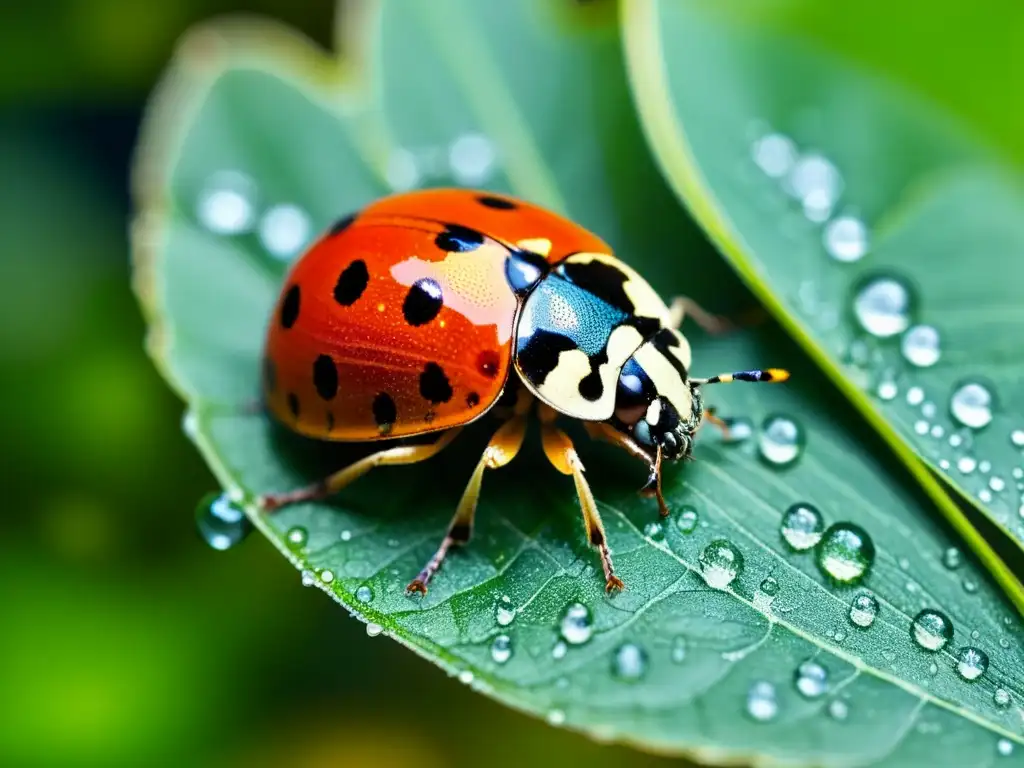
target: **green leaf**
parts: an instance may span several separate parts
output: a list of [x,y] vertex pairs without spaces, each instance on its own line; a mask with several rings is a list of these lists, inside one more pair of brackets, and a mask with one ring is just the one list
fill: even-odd
[[[977,138],[932,105],[801,40],[749,27],[726,11],[697,2],[644,2],[628,6],[628,46],[637,98],[657,154],[671,182],[740,273],[904,458],[916,464],[909,447],[1020,544],[1024,543],[1022,480],[1024,476],[1024,360],[1017,349],[1024,327],[1020,298],[1024,277],[1024,189],[1019,178]],[[792,183],[821,157],[834,167],[839,182],[816,187],[835,203],[804,213]],[[986,545],[952,504],[940,506],[987,559]],[[758,166],[783,162],[771,175]],[[898,304],[884,310],[885,292]],[[1005,587],[1020,594],[1020,586],[1007,579]],[[900,290],[908,299],[900,310]]]
[[[267,518],[251,501],[256,495],[309,483],[367,451],[291,439],[248,405],[256,396],[263,329],[287,264],[273,256],[258,232],[272,206],[288,203],[309,214],[311,234],[389,189],[384,179],[449,185],[475,165],[446,162],[451,143],[479,133],[491,144],[497,164],[483,184],[554,206],[597,230],[666,294],[685,291],[715,311],[740,311],[750,300],[741,285],[684,216],[650,160],[631,109],[617,38],[609,28],[540,3],[390,3],[364,21],[379,31],[373,82],[341,82],[338,68],[273,27],[246,34],[213,26],[189,36],[153,104],[140,154],[134,239],[139,291],[153,322],[152,352],[189,407],[188,430],[225,489],[241,500],[254,525],[314,584],[365,622],[507,705],[598,737],[717,762],[764,758],[818,765],[865,763],[904,765],[943,759],[953,747],[968,762],[983,762],[1019,740],[1024,699],[1024,634],[1011,606],[978,562],[968,556],[953,570],[942,565],[943,553],[958,543],[952,531],[931,521],[931,501],[778,328],[766,325],[715,339],[692,334],[698,373],[781,363],[795,370],[790,385],[720,387],[712,396],[722,415],[738,418],[737,432],[776,413],[790,416],[806,433],[806,448],[791,466],[777,467],[760,455],[756,436],[729,444],[709,430],[701,433],[697,462],[668,470],[665,487],[674,515],[661,525],[654,504],[635,493],[646,472],[618,451],[578,441],[627,591],[606,597],[597,558],[585,541],[571,482],[551,469],[532,440],[514,465],[486,477],[473,542],[451,556],[423,599],[406,597],[404,587],[438,544],[489,431],[486,420],[430,464],[373,472],[329,502],[288,507]],[[781,513],[797,501],[816,505],[829,523],[852,521],[870,533],[879,553],[863,585],[845,588],[825,579],[813,553],[795,554],[780,539]],[[211,231],[202,204],[211,179],[222,185],[224,170],[250,176],[253,219],[236,235]],[[950,615],[955,640],[940,653],[927,653],[911,639],[911,619],[925,605]],[[700,555],[721,538],[733,543],[745,562],[734,580],[716,590],[703,580]],[[806,699],[793,683],[799,665],[811,657],[826,670],[828,692]],[[964,682],[954,667],[960,645],[982,647],[991,663],[978,682]],[[561,638],[563,615],[577,601],[589,611],[590,638],[570,645]],[[866,588],[876,595],[882,609],[869,630],[850,624],[850,602]],[[764,703],[747,698],[760,682],[773,685],[777,713],[763,723]],[[325,647],[325,664],[352,664],[356,660]],[[1014,702],[1005,710],[992,701],[998,687]],[[385,107],[359,102],[356,93],[374,93]],[[369,37],[359,28],[345,32],[354,40]]]

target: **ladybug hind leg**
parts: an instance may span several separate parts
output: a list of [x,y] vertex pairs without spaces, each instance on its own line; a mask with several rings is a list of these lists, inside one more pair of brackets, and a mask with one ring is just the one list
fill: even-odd
[[417,576],[407,587],[407,593],[426,594],[429,582],[441,566],[450,548],[454,545],[465,545],[471,537],[473,521],[481,491],[483,477],[486,470],[500,468],[511,462],[520,451],[525,437],[529,402],[521,396],[520,401],[525,401],[522,407],[517,406],[514,414],[497,429],[484,451],[471,477],[440,546]]
[[277,494],[266,494],[261,499],[263,509],[269,512],[290,504],[321,499],[338,492],[375,467],[415,464],[431,458],[452,442],[462,428],[453,428],[443,433],[436,442],[423,445],[399,446],[380,451],[357,461],[321,481],[294,491]]
[[610,550],[607,544],[605,530],[594,497],[584,474],[584,467],[568,435],[553,424],[558,415],[553,409],[542,405],[540,409],[543,449],[550,462],[559,472],[573,477],[580,504],[589,543],[598,550],[606,581],[606,591],[610,593],[624,588],[624,583],[616,576]]

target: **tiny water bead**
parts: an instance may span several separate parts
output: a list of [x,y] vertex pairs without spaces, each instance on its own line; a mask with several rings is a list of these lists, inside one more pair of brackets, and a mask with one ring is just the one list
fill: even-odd
[[787,136],[776,133],[766,135],[755,141],[752,147],[752,157],[757,166],[769,177],[779,179],[784,177],[792,169],[797,157],[797,150],[793,141]]
[[775,718],[778,712],[777,692],[774,685],[766,681],[758,681],[753,684],[748,691],[746,702],[746,712],[755,720],[761,722],[768,722]]
[[914,386],[907,390],[906,400],[909,405],[917,406],[924,402],[925,395],[924,390],[918,386]]
[[770,576],[764,579],[759,586],[759,590],[766,595],[770,597],[774,597],[778,594],[779,588],[778,580]]
[[469,670],[463,670],[458,674],[458,678],[460,682],[467,685],[471,684],[475,680],[475,676],[473,672]]
[[1003,757],[1008,757],[1012,755],[1014,751],[1014,746],[1012,742],[1004,737],[998,740],[996,748],[999,755]]
[[1011,703],[1011,696],[1005,689],[999,688],[993,693],[993,701],[995,705],[1001,709],[1005,709],[1009,707]]
[[370,603],[373,599],[374,595],[372,590],[368,585],[363,585],[356,589],[355,595],[356,599],[363,603]]
[[779,584],[775,578],[769,576],[762,581],[759,586],[753,597],[753,603],[755,608],[765,612],[769,611],[776,595],[779,593]]
[[305,546],[308,540],[308,532],[304,527],[298,526],[294,526],[287,531],[285,539],[290,549],[300,549]]
[[564,658],[569,648],[563,640],[559,640],[552,648],[551,654],[553,659],[558,660]]
[[943,565],[950,570],[954,570],[960,567],[963,561],[961,552],[955,547],[949,547],[944,552],[942,558]]
[[335,577],[333,571],[326,569],[321,571],[319,575],[320,580],[325,584],[333,583]]
[[759,438],[760,455],[768,464],[779,467],[788,466],[797,460],[804,446],[805,438],[802,428],[791,418],[781,415],[771,415],[763,422]]
[[255,183],[247,175],[236,171],[222,171],[213,175],[205,186],[199,197],[196,213],[199,220],[206,228],[215,233],[225,235],[233,235],[242,233],[251,229],[254,219]]
[[830,221],[826,226],[823,233],[823,240],[825,248],[831,257],[840,262],[850,262],[859,261],[868,251],[868,232],[864,223],[858,218],[851,216],[838,216]]
[[905,332],[901,341],[901,351],[904,357],[908,362],[917,367],[929,367],[937,363],[941,356],[939,332],[934,327],[927,325],[915,325]]
[[846,719],[849,713],[849,705],[844,701],[840,699],[834,699],[829,703],[828,712],[831,717],[836,720],[841,721]]
[[500,664],[504,664],[511,658],[512,652],[512,646],[510,636],[503,634],[494,638],[491,647],[491,657],[494,662]]
[[1005,481],[1000,477],[996,476],[992,476],[989,480],[989,488],[994,492],[1002,492],[1005,488]]
[[744,560],[742,555],[736,546],[726,539],[714,539],[703,549],[698,558],[704,579],[709,586],[716,589],[726,589],[743,569]]
[[654,542],[663,542],[665,538],[664,530],[660,522],[652,521],[646,524],[643,530],[644,536]]
[[805,551],[811,549],[821,540],[824,530],[824,522],[821,514],[815,506],[805,503],[796,503],[787,509],[781,518],[780,533],[789,547],[796,551]]
[[826,669],[814,660],[806,660],[797,667],[794,676],[795,687],[802,696],[809,699],[818,698],[826,693],[828,689],[828,674]]
[[632,643],[626,643],[618,648],[615,652],[612,667],[613,675],[620,680],[629,681],[639,680],[645,673],[647,666],[647,656],[645,651],[637,645]]
[[491,176],[496,159],[494,144],[486,136],[476,133],[466,133],[456,138],[450,145],[448,158],[451,172],[457,183],[463,186],[477,186],[485,183]]
[[376,623],[368,623],[366,626],[366,634],[370,637],[376,637],[380,635],[383,631],[383,627]]
[[670,655],[672,661],[678,664],[684,662],[687,656],[687,649],[688,647],[686,639],[682,636],[676,636],[673,640]]
[[313,586],[316,582],[316,574],[311,570],[305,569],[300,572],[300,579],[302,586],[307,587]]
[[260,223],[259,236],[264,248],[274,257],[283,260],[292,258],[308,241],[311,228],[309,217],[303,210],[294,205],[284,204],[272,207],[263,216]]
[[836,167],[823,155],[812,152],[803,155],[795,162],[786,179],[785,188],[794,197],[802,202],[805,216],[812,221],[821,223],[828,219],[842,189],[842,179]]
[[695,508],[691,506],[683,506],[676,520],[676,525],[679,531],[685,534],[690,534],[695,530],[699,522],[699,514]]
[[977,467],[977,462],[975,458],[971,456],[961,456],[957,462],[957,468],[959,472],[966,475],[974,472]]
[[956,663],[956,667],[957,671],[962,678],[968,681],[973,681],[983,675],[987,670],[989,662],[987,654],[979,649],[972,647],[963,647],[958,651]]
[[932,609],[925,609],[918,613],[913,620],[911,628],[911,636],[920,647],[931,652],[937,652],[943,649],[953,637],[954,633],[952,623],[949,618],[939,611]]
[[881,338],[888,338],[904,332],[910,324],[911,304],[910,292],[904,283],[892,277],[876,277],[864,285],[857,293],[854,300],[854,314],[861,327],[871,335]]
[[496,606],[496,620],[499,626],[508,626],[515,619],[516,611],[512,605],[511,600],[508,596],[502,596]]
[[1014,447],[1024,448],[1024,430],[1017,429],[1012,432],[1010,437],[1011,443]]
[[877,384],[876,394],[879,398],[886,401],[894,400],[897,396],[899,391],[896,381],[891,378],[885,378]]
[[552,725],[557,726],[564,724],[566,719],[564,711],[557,709],[551,709],[547,715],[547,722]]
[[593,630],[591,612],[586,606],[579,602],[568,605],[561,622],[561,634],[565,641],[572,645],[580,645],[587,642],[591,637]]
[[968,382],[959,386],[952,395],[950,402],[950,411],[953,417],[961,424],[972,429],[981,429],[990,423],[993,417],[993,399],[992,394],[986,386],[976,382]]
[[253,529],[253,525],[240,506],[231,500],[226,493],[210,493],[200,502],[196,510],[196,526],[203,540],[212,548],[219,551],[225,551],[236,545],[246,538]]
[[853,523],[841,522],[832,525],[825,531],[816,549],[817,563],[822,572],[836,582],[847,584],[854,583],[861,579],[871,566],[875,557],[875,547],[871,538],[865,530]]
[[862,628],[868,628],[874,623],[879,611],[879,605],[874,596],[867,593],[863,593],[854,597],[851,603],[849,614],[850,621],[855,625]]

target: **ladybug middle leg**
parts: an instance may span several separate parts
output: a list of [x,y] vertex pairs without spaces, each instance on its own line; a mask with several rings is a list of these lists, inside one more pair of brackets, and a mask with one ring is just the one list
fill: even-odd
[[451,546],[466,544],[471,537],[473,521],[479,498],[485,470],[501,468],[511,462],[520,451],[526,434],[527,416],[532,406],[532,398],[520,389],[515,405],[507,419],[495,432],[484,451],[469,481],[443,540],[435,553],[416,577],[407,587],[407,593],[426,594],[429,582],[442,564]]
[[679,330],[685,317],[689,317],[702,329],[706,332],[713,335],[721,335],[732,330],[736,327],[729,319],[712,313],[702,307],[691,298],[683,296],[676,296],[669,307],[670,315],[670,326],[674,329]]
[[542,428],[542,442],[544,451],[551,464],[560,472],[573,477],[580,504],[589,543],[598,550],[606,581],[606,591],[610,593],[624,588],[624,583],[615,574],[610,550],[607,544],[605,530],[594,497],[584,475],[584,467],[568,435],[554,424],[558,412],[543,404],[538,407]]

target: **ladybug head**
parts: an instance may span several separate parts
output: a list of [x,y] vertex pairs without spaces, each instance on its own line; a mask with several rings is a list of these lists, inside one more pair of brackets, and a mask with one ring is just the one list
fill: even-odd
[[643,368],[634,355],[624,366],[619,378],[615,414],[615,421],[620,429],[625,432],[643,449],[653,456],[660,450],[662,460],[675,461],[688,458],[692,452],[693,437],[703,418],[703,400],[699,389],[689,386],[677,376],[665,377],[665,381],[659,382]]

